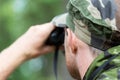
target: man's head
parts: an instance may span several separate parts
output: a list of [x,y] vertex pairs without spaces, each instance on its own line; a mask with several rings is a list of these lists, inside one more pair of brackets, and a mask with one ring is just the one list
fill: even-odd
[[79,39],[78,40],[77,36],[69,29],[66,30],[65,39],[65,51],[66,63],[69,71],[72,77],[74,77],[76,79],[80,80],[85,75],[86,71],[90,65],[93,60],[97,55],[96,53],[97,53],[96,51],[98,50],[94,49],[93,51],[93,48],[89,46],[85,43]]
[[[86,61],[89,62],[88,65],[84,64],[83,65],[86,65],[86,68],[87,70],[91,63],[97,55],[97,54],[101,52],[101,50],[105,50],[113,46],[110,45],[113,44],[108,42],[111,41],[113,36],[114,36],[113,32],[118,32],[119,35],[119,30],[118,23],[116,27],[116,11],[119,12],[114,1],[115,0],[105,0],[107,1],[101,0],[70,0],[70,2],[68,4],[68,12],[69,12],[67,16],[66,23],[67,21],[67,26],[69,27],[66,31],[65,43],[66,57],[66,62],[69,70],[72,76],[78,78],[76,79],[80,79],[80,75],[83,75],[78,71],[80,71],[80,67],[78,64],[82,62],[80,60],[78,63],[78,61],[80,57],[82,58],[87,55],[84,55],[84,54],[88,54],[90,59],[90,57],[91,57],[90,61],[87,61],[88,58],[86,57]],[[83,57],[78,55],[79,54],[83,54],[83,55]],[[120,21],[118,17],[117,21],[117,23]],[[120,2],[119,0],[116,0],[116,2]],[[83,61],[85,64],[85,59],[83,59]],[[117,14],[117,15],[118,16],[120,15]]]
[[[72,76],[78,78],[76,79],[80,79],[80,76],[85,75],[86,72],[88,68],[94,59],[97,55],[97,54],[101,52],[101,50],[105,50],[115,45],[112,45],[115,41],[112,42],[114,35],[114,33],[118,32],[119,35],[119,29],[116,25],[116,5],[114,1],[115,0],[105,0],[107,1],[101,0],[70,0],[70,2],[68,4],[68,11],[69,13],[62,17],[67,19],[60,20],[64,22],[65,21],[68,27],[68,29],[66,29],[65,43],[66,61],[68,68]],[[118,13],[117,16],[119,16]],[[82,72],[82,73],[80,72],[81,70]],[[117,44],[119,43],[114,43]],[[83,66],[84,64],[84,68]],[[118,20],[117,21],[118,23]]]

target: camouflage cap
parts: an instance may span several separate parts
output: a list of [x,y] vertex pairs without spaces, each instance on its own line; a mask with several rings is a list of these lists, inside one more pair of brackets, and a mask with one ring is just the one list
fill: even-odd
[[116,10],[117,8],[115,3],[114,0],[70,0],[67,6],[68,12],[68,13],[63,16],[65,22],[68,27],[71,28],[78,38],[86,43],[87,43],[87,44],[99,49],[104,50],[109,48],[111,44],[107,44],[110,40],[111,42],[112,37],[114,36],[113,33],[117,31],[118,32],[119,32],[116,26],[116,22],[115,17]]

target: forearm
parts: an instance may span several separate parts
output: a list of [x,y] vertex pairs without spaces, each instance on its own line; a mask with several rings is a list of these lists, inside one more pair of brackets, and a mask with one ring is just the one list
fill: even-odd
[[50,52],[54,50],[54,47],[50,46],[44,45],[44,43],[48,37],[49,35],[55,27],[52,23],[45,23],[47,24],[33,26],[29,29],[28,30],[28,31],[19,38],[8,48],[0,53],[0,80],[4,80],[7,79],[8,76],[21,64],[27,60],[37,57]]
[[22,63],[25,61],[25,57],[24,57],[22,53],[21,55],[21,53],[16,51],[15,49],[8,48],[6,49],[0,53],[0,80],[6,80],[11,73]]

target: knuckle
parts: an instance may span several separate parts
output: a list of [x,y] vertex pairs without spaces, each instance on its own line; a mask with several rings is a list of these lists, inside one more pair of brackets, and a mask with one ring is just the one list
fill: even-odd
[[43,38],[43,34],[40,33],[42,33],[41,30],[42,29],[37,28],[40,26],[33,26],[31,27],[30,27],[29,31],[36,36],[42,36]]
[[31,26],[29,30],[31,31],[35,31],[36,33],[37,29],[37,26]]

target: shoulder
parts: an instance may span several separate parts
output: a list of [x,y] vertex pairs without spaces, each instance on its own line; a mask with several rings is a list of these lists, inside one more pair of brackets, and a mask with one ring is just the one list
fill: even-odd
[[100,74],[96,80],[120,80],[120,67],[116,67],[118,68],[115,68],[105,71]]

